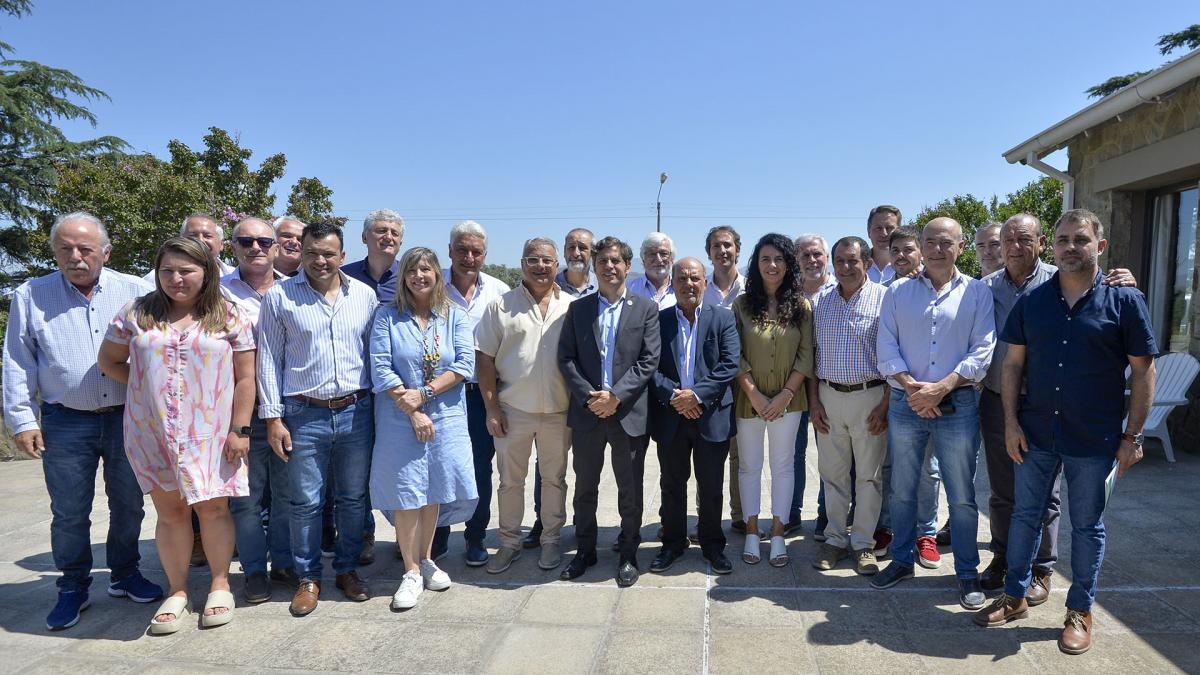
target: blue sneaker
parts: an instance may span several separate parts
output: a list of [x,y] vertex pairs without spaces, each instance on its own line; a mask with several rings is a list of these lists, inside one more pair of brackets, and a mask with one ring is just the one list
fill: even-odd
[[904,566],[894,561],[885,568],[874,576],[870,582],[871,586],[876,589],[884,589],[892,587],[904,580],[914,576],[913,566]]
[[467,566],[478,567],[487,564],[489,558],[489,554],[481,542],[468,542],[466,547],[465,558]]
[[148,603],[156,601],[163,597],[163,591],[161,587],[149,581],[137,571],[122,579],[109,581],[108,595],[115,597],[127,597],[137,603]]
[[47,618],[47,629],[53,631],[63,630],[72,627],[78,622],[81,612],[90,606],[88,590],[64,590],[59,592],[58,600],[56,605]]

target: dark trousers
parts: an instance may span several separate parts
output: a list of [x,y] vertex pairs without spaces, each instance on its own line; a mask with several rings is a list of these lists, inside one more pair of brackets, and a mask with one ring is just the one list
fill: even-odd
[[715,443],[704,439],[695,420],[681,419],[676,433],[670,441],[657,446],[661,472],[660,483],[662,503],[663,548],[681,551],[688,547],[686,527],[687,505],[687,486],[693,465],[697,482],[698,520],[699,545],[706,556],[723,552],[726,542],[721,523],[725,468],[729,450],[729,442]]
[[[1005,430],[1003,409],[1000,395],[984,388],[980,399],[980,419],[990,486],[989,511],[991,538],[990,550],[1000,559],[1004,559],[1007,551],[1012,516],[1014,508],[1015,464],[1007,454],[1005,442]],[[1062,466],[1059,465],[1054,476],[1052,488],[1043,520],[1043,531],[1033,564],[1034,570],[1039,573],[1049,572],[1058,560],[1057,540],[1061,503]]]
[[[477,387],[468,386],[466,392],[468,431],[471,442],[475,477],[479,501],[474,513],[465,525],[464,537],[467,542],[482,543],[491,515],[490,509],[493,493],[492,477],[495,452],[494,440],[486,428],[486,412],[482,396]],[[436,528],[433,549],[442,549],[448,541],[450,526]],[[538,478],[534,484],[541,484]]]
[[588,430],[572,430],[573,468],[576,475],[576,485],[573,505],[578,554],[594,553],[596,548],[598,491],[606,446],[611,446],[611,463],[618,490],[618,508],[621,519],[621,533],[618,540],[621,562],[636,562],[636,552],[640,541],[643,507],[642,483],[649,435],[629,437],[618,420],[611,419],[599,421],[597,426]]

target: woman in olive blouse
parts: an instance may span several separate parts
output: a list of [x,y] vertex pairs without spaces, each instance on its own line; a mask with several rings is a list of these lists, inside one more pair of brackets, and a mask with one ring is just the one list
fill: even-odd
[[771,496],[772,518],[770,564],[779,568],[789,563],[783,529],[793,496],[795,440],[803,411],[808,409],[803,381],[813,373],[812,311],[803,293],[802,279],[791,239],[783,235],[771,233],[758,240],[749,265],[747,291],[732,304],[740,337],[742,354],[735,405],[739,454],[739,484],[747,534],[742,558],[748,565],[761,561],[758,523],[764,455],[769,457],[772,481]]

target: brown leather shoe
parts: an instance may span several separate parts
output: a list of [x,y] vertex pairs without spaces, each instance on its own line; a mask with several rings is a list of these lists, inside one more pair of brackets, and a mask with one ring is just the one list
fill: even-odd
[[358,575],[356,571],[336,575],[336,587],[342,590],[347,599],[357,602],[362,602],[368,600],[370,596],[366,584]]
[[1048,599],[1051,585],[1052,572],[1046,572],[1034,571],[1026,594],[1026,598],[1030,607],[1034,607],[1043,603]]
[[1004,625],[1010,621],[1027,617],[1029,605],[1025,598],[1016,598],[1002,593],[993,603],[977,611],[973,616],[973,620],[977,625],[985,627],[995,627]]
[[320,582],[313,580],[301,580],[296,590],[289,608],[293,616],[299,617],[306,616],[312,612],[317,606],[320,590]]
[[1090,649],[1092,637],[1092,613],[1068,608],[1063,631],[1058,641],[1058,646],[1063,653],[1074,655],[1082,654]]

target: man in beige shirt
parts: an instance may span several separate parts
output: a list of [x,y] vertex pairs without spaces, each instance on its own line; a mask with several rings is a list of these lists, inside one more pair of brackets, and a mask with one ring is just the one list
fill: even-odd
[[498,497],[500,549],[488,560],[487,572],[501,574],[520,556],[525,483],[532,447],[536,441],[541,478],[543,527],[539,568],[553,570],[561,564],[560,531],[565,521],[566,471],[570,432],[567,426],[568,392],[557,362],[557,348],[567,308],[573,298],[554,283],[559,260],[554,242],[536,237],[525,242],[521,263],[523,284],[497,298],[485,310],[476,328],[476,363],[478,382],[485,406],[487,430],[494,437],[500,481]]

